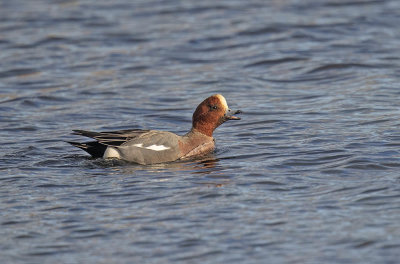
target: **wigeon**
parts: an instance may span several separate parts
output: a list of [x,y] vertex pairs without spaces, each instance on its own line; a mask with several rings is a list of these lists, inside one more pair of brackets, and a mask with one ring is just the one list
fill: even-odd
[[92,156],[96,158],[115,158],[144,165],[169,162],[179,160],[192,158],[212,152],[215,148],[215,141],[213,137],[213,133],[216,128],[227,120],[240,120],[240,118],[233,115],[241,113],[241,110],[233,111],[229,109],[225,98],[220,94],[216,94],[209,97],[199,104],[194,113],[192,119],[192,128],[187,134],[180,136],[170,132],[153,130],[146,130],[134,129],[105,132],[95,132],[80,130],[73,130],[74,134],[92,138],[96,141],[91,141],[82,143],[74,142],[67,142],[87,152]]

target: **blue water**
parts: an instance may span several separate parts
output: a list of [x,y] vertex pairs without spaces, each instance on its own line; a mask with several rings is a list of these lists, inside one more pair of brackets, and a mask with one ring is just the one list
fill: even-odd
[[[0,1],[0,263],[397,263],[400,258],[400,119],[400,32],[399,28],[400,2],[396,0],[379,1],[359,0],[202,1],[120,0],[116,1],[62,0],[17,1]],[[166,130],[182,134],[190,130],[192,113],[201,100],[215,93],[224,94],[231,108],[243,110],[242,120],[224,123],[215,133],[217,147],[216,152],[200,160],[145,166],[116,161],[92,160],[86,153],[63,142],[80,139],[70,134],[72,129],[103,130],[136,128]]]

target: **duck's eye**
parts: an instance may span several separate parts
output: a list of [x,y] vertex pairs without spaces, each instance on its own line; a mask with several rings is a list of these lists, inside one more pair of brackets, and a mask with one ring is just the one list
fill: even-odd
[[209,104],[208,106],[210,110],[210,111],[218,109],[218,106],[216,105]]

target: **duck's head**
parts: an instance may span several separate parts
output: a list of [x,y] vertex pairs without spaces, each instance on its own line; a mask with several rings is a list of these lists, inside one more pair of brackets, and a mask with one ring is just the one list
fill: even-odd
[[192,122],[192,127],[203,134],[212,137],[213,132],[217,127],[223,123],[228,120],[240,120],[240,118],[233,115],[241,113],[241,110],[232,111],[228,106],[225,98],[220,94],[216,94],[209,97],[199,104],[195,111],[193,115]]

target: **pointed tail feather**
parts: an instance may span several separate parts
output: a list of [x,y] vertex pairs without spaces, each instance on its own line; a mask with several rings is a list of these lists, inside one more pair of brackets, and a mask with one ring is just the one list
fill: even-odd
[[92,157],[99,158],[103,157],[105,150],[106,152],[107,146],[100,143],[96,141],[87,142],[83,143],[67,141],[66,142],[85,151],[91,155]]
[[96,136],[100,136],[101,134],[102,133],[89,131],[83,130],[73,130],[73,133],[71,134],[83,136],[91,138],[95,138]]

